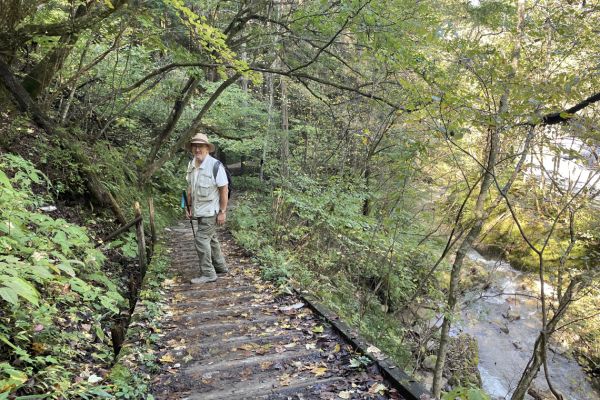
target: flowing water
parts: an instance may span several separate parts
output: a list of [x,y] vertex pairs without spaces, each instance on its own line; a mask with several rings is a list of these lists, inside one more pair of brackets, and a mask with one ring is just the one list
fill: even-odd
[[[479,369],[484,389],[495,399],[509,398],[516,385],[530,357],[533,346],[541,327],[540,304],[536,298],[540,288],[531,282],[538,282],[529,275],[513,270],[507,262],[488,260],[473,250],[468,255],[470,259],[485,266],[493,278],[492,286],[484,292],[468,296],[462,310],[462,320],[456,326],[455,334],[462,332],[469,334],[477,339],[479,346]],[[576,361],[560,354],[567,350],[554,344],[548,352],[549,370],[552,384],[568,399],[577,400],[600,400],[600,395],[591,385],[588,377]],[[534,387],[543,391],[549,391],[542,370],[534,381]],[[546,294],[551,294],[553,289],[547,285]]]

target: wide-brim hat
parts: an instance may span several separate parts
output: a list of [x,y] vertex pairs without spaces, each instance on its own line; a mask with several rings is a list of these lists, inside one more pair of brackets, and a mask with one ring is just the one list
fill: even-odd
[[186,145],[186,149],[191,152],[191,148],[192,144],[205,144],[209,146],[209,152],[211,153],[215,151],[215,146],[211,143],[210,143],[206,134],[200,133],[195,134]]

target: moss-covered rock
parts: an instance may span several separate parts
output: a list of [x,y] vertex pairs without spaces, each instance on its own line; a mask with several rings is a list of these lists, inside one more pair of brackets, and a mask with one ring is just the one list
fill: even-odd
[[444,373],[448,378],[448,383],[453,387],[461,386],[466,387],[472,386],[481,387],[482,383],[478,368],[479,356],[478,344],[475,338],[466,334],[462,334],[456,337],[450,338],[448,354],[448,361],[446,365]]

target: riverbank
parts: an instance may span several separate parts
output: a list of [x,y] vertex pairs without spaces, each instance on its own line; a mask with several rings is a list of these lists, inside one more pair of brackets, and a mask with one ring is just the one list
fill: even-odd
[[[540,304],[538,300],[539,287],[534,276],[513,269],[508,262],[486,258],[473,249],[467,256],[475,266],[481,268],[481,273],[487,277],[487,284],[469,290],[464,297],[460,321],[455,328],[454,335],[466,333],[476,338],[479,345],[479,366],[483,387],[493,398],[503,398],[513,390],[530,357],[533,346],[541,326],[540,311]],[[594,389],[590,377],[571,355],[573,349],[563,346],[560,335],[556,335],[551,343],[548,362],[551,380],[554,386],[569,398],[575,400],[600,400],[600,393]],[[543,375],[541,372],[534,382],[534,390],[543,393],[549,390]]]

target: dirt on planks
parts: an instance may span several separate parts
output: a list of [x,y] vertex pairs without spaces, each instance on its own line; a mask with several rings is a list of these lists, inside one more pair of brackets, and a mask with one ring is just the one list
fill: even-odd
[[261,280],[259,267],[235,244],[226,232],[221,232],[221,243],[230,271],[215,282],[201,285],[189,283],[191,278],[198,276],[199,269],[190,226],[188,221],[171,229],[172,268],[175,278],[165,284],[166,295],[170,300],[160,345],[161,372],[155,377],[152,389],[155,398],[164,400],[189,399],[207,400],[226,399],[401,399],[400,395],[379,374],[376,366],[369,364],[368,359],[355,352],[321,317],[313,313],[303,302],[293,295],[280,293],[271,283]]

